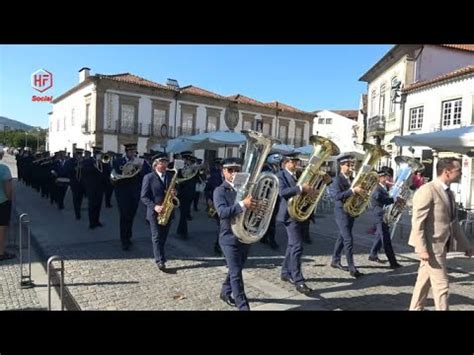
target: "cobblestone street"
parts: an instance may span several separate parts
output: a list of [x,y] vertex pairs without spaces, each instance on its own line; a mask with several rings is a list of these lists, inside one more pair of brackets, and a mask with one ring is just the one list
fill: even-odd
[[[159,271],[154,263],[149,229],[144,216],[144,209],[141,204],[135,219],[133,245],[129,252],[120,249],[118,217],[115,196],[112,209],[102,209],[101,218],[105,227],[90,231],[85,217],[80,222],[74,219],[71,194],[67,192],[64,210],[60,211],[30,188],[15,181],[16,213],[29,213],[32,236],[39,247],[38,254],[44,261],[52,255],[59,255],[65,259],[65,283],[70,294],[81,310],[233,310],[219,299],[219,291],[226,274],[224,257],[214,257],[215,222],[207,217],[202,203],[200,212],[193,212],[193,220],[189,222],[190,238],[186,240],[178,239],[176,235],[177,220],[173,222],[167,244],[169,274]],[[372,237],[366,233],[371,224],[369,216],[363,216],[356,221],[355,234],[355,261],[364,276],[358,279],[351,278],[348,273],[329,267],[336,231],[332,214],[319,214],[311,228],[312,245],[304,245],[303,270],[308,286],[315,290],[310,298],[298,293],[292,285],[280,281],[280,269],[286,244],[284,232],[278,229],[277,239],[280,249],[275,252],[260,242],[253,245],[244,273],[246,291],[252,310],[407,310],[416,276],[418,263],[405,240],[409,227],[395,241],[394,247],[402,268],[395,270],[367,260]],[[18,285],[19,271],[18,258],[2,262],[0,268],[0,310],[44,309],[34,289],[21,290]],[[449,259],[451,288],[450,305],[453,310],[474,310],[473,290],[474,274],[473,261],[454,253]],[[13,157],[7,155],[4,159],[16,177]],[[83,204],[83,216],[87,216],[86,199]],[[432,300],[428,301],[428,309],[434,309]]]

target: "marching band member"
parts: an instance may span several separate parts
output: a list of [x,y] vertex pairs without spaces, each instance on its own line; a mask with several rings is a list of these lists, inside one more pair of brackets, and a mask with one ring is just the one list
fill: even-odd
[[384,165],[378,172],[379,178],[379,183],[371,197],[372,212],[373,214],[376,231],[375,238],[369,256],[369,261],[380,263],[385,263],[385,261],[380,260],[378,257],[378,253],[383,245],[385,253],[390,264],[390,268],[395,269],[402,266],[397,262],[390,238],[389,227],[384,221],[384,207],[395,202],[388,194],[388,186],[390,183],[393,176],[393,169]]
[[[340,269],[344,271],[349,271],[351,276],[356,277],[363,275],[356,269],[353,258],[353,236],[352,231],[355,218],[348,214],[344,209],[344,201],[355,193],[363,193],[364,191],[359,185],[352,189],[350,188],[352,180],[351,176],[354,165],[354,157],[351,155],[343,155],[337,160],[340,168],[340,174],[335,178],[330,190],[335,200],[335,205],[334,210],[336,223],[339,230],[339,235],[336,241],[331,263],[331,267]],[[341,261],[341,254],[344,248],[348,266],[342,266]]]
[[302,243],[303,235],[303,223],[295,220],[291,218],[288,212],[288,200],[292,197],[303,192],[310,193],[315,193],[314,188],[307,184],[300,186],[297,185],[297,179],[295,175],[299,159],[296,153],[286,155],[283,159],[283,169],[278,173],[280,193],[280,201],[278,213],[276,218],[278,223],[283,223],[287,232],[288,242],[284,260],[282,265],[281,274],[281,280],[295,285],[298,292],[308,295],[312,290],[306,284],[301,269],[301,259],[303,251]]
[[[276,217],[278,213],[278,209],[279,203],[278,198],[274,208],[269,226],[265,234],[261,240],[265,245],[267,242],[271,249],[278,250],[279,246],[275,241],[276,227]],[[267,162],[262,169],[262,172],[268,172],[272,173],[276,175],[280,170],[280,165],[282,158],[281,154],[275,153],[277,154],[270,154],[267,159]]]
[[65,174],[69,178],[74,210],[76,219],[79,220],[81,219],[81,209],[83,197],[85,193],[84,189],[81,183],[82,167],[82,159],[83,149],[76,148],[74,154],[72,158],[68,159],[64,165]]
[[[216,188],[221,185],[224,180],[222,170],[222,159],[216,158],[214,162],[214,167],[210,171],[210,175],[207,179],[205,188],[204,192],[208,207],[208,215],[210,210],[213,208],[213,193]],[[219,235],[220,231],[219,220],[217,213],[213,217],[215,220],[217,225],[216,234],[216,240],[214,244],[214,252],[217,256],[223,254],[219,245]]]
[[219,242],[228,266],[228,273],[221,290],[220,298],[229,305],[235,306],[240,310],[250,310],[249,304],[245,292],[242,274],[242,270],[248,255],[250,244],[242,244],[234,235],[231,228],[231,218],[241,213],[247,208],[254,210],[258,204],[250,195],[241,201],[235,201],[237,193],[233,185],[234,174],[240,171],[241,167],[240,161],[236,158],[229,158],[223,161],[223,172],[225,180],[221,185],[214,190],[213,197],[213,202],[220,220],[220,233]]
[[111,181],[110,176],[111,172],[113,168],[113,164],[115,153],[111,151],[107,151],[106,155],[107,154],[110,158],[110,160],[107,164],[102,164],[105,184],[105,192],[104,196],[105,200],[105,207],[108,208],[112,208],[111,199],[113,194],[114,188],[114,186]]
[[[123,177],[117,183],[115,187],[115,194],[119,210],[120,220],[120,238],[123,250],[129,250],[131,244],[133,223],[140,199],[140,193],[142,186],[143,177],[150,172],[150,168],[148,164],[143,163],[140,168],[140,172],[132,177]],[[137,149],[137,144],[124,144],[125,148],[125,156],[119,159],[114,159],[113,168],[117,174],[121,174],[123,168],[126,164],[136,162],[136,164],[140,164],[136,157]]]
[[103,225],[100,221],[100,214],[104,189],[104,178],[102,173],[98,168],[100,165],[100,157],[101,147],[93,147],[93,157],[88,157],[83,160],[82,171],[82,181],[86,192],[88,203],[89,229],[94,229],[97,227],[102,227]]
[[[173,173],[167,170],[169,160],[165,153],[154,156],[152,166],[153,172],[147,174],[143,179],[141,191],[141,201],[147,208],[146,217],[149,222],[153,247],[155,261],[159,270],[166,272],[166,266],[165,245],[166,241],[174,215],[174,211],[171,212],[171,216],[167,225],[163,226],[158,224],[157,218],[163,209],[163,201],[173,177]],[[176,197],[176,191],[173,187],[171,193]]]

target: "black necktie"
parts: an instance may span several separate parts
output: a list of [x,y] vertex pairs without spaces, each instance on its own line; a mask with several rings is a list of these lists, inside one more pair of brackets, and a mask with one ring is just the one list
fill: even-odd
[[453,197],[451,191],[448,186],[448,188],[445,190],[448,196],[450,205],[450,211],[451,221],[454,220],[454,204]]

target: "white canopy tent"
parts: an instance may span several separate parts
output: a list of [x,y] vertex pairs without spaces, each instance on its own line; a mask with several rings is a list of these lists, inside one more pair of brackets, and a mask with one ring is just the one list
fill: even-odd
[[474,155],[474,126],[465,127],[434,132],[418,134],[413,134],[405,136],[396,136],[391,140],[398,146],[420,146],[429,147],[438,151],[445,151],[471,155]]

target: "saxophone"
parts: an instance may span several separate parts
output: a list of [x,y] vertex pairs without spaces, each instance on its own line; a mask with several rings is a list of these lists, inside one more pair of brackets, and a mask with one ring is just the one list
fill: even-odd
[[257,200],[257,209],[254,211],[247,209],[242,213],[232,219],[231,227],[234,234],[240,242],[247,244],[255,243],[261,239],[267,231],[279,193],[279,181],[275,174],[268,172],[261,173],[262,168],[273,145],[278,140],[265,136],[259,132],[247,130],[243,130],[242,132],[247,138],[246,152],[241,174],[247,175],[246,181],[242,186],[237,189],[236,201],[240,201],[250,194],[253,199]]
[[378,184],[378,174],[373,170],[375,166],[382,157],[390,154],[379,146],[367,143],[363,144],[366,155],[361,167],[351,185],[352,188],[359,186],[365,190],[365,194],[357,194],[355,193],[346,200],[344,204],[344,210],[353,217],[358,217],[366,210],[369,204],[371,195],[375,190]]
[[297,185],[301,186],[306,183],[308,184],[316,190],[316,195],[311,195],[304,192],[289,199],[288,204],[288,212],[291,217],[296,220],[302,222],[308,219],[313,213],[327,186],[324,182],[324,177],[328,174],[320,167],[333,155],[338,155],[340,152],[338,146],[328,139],[320,136],[310,136],[310,143],[313,144],[313,152],[308,161],[308,164],[297,181]]
[[180,202],[178,198],[174,196],[171,191],[174,189],[177,182],[178,170],[181,169],[184,162],[179,160],[175,160],[173,169],[167,169],[167,171],[174,171],[174,174],[167,190],[162,204],[163,208],[161,212],[157,217],[157,224],[164,226],[168,224],[173,209],[180,206]]
[[[424,165],[416,160],[412,158],[404,156],[396,156],[395,161],[398,166],[398,175],[396,181],[390,190],[389,196],[394,199],[395,202],[386,208],[384,215],[384,222],[390,225],[398,223],[404,208],[411,195],[411,192],[409,188],[411,184],[411,179],[415,171],[424,169]],[[397,202],[397,197],[401,197],[404,202]]]

